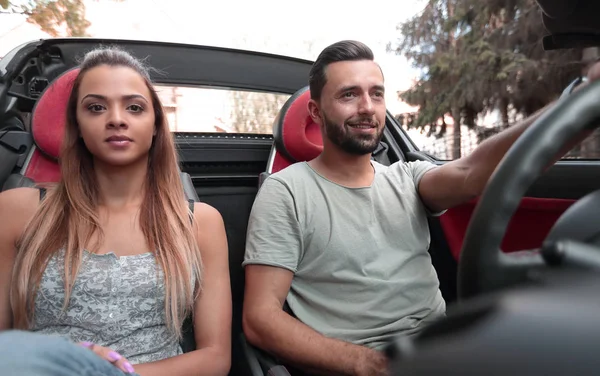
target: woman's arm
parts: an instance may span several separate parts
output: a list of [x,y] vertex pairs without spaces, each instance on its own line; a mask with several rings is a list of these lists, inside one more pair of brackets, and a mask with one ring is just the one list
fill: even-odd
[[0,193],[0,307],[0,331],[12,328],[12,312],[10,302],[10,291],[11,287],[12,271],[15,259],[16,249],[15,243],[25,228],[25,227],[33,215],[39,203],[39,190],[32,188],[15,188]]
[[174,357],[155,362],[142,364],[134,366],[135,372],[143,376],[166,375],[178,376],[199,375],[227,375],[230,369],[231,359],[231,288],[230,283],[227,240],[223,221],[219,212],[211,206],[196,202],[194,212],[195,221],[198,225],[197,241],[201,252],[204,266],[203,283],[202,292],[195,304],[194,331],[197,350]]

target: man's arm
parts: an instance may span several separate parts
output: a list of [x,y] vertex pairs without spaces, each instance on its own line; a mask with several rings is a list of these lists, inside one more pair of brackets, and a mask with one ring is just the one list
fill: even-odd
[[[490,177],[508,150],[523,132],[532,124],[549,108],[555,106],[553,102],[518,124],[482,142],[470,155],[445,164],[438,168],[433,169],[424,174],[418,187],[419,193],[425,205],[432,211],[440,211],[460,204],[481,195]],[[554,163],[576,145],[589,136],[593,132],[586,132],[575,140],[571,142],[555,156]],[[600,79],[600,63],[596,63],[588,72],[588,83]],[[588,84],[579,85],[575,90],[579,90]]]
[[385,369],[385,359],[383,355],[368,348],[325,337],[283,311],[283,306],[289,291],[294,274],[304,253],[303,230],[294,194],[288,184],[272,177],[263,183],[254,203],[248,225],[244,266],[246,275],[243,311],[243,330],[250,343],[275,355],[291,365],[312,372],[324,374],[357,375],[380,375]]
[[431,211],[438,212],[465,202],[478,196],[482,193],[490,177],[508,150],[521,134],[545,111],[547,107],[520,123],[484,141],[469,155],[447,163],[442,166],[430,170],[423,175],[418,188],[421,197],[424,203]]
[[387,368],[386,358],[383,354],[371,349],[323,336],[285,312],[282,308],[289,290],[293,276],[292,272],[283,268],[260,265],[247,265],[243,315],[243,328],[248,341],[254,345],[277,356],[292,365],[310,372],[331,375],[385,375]]

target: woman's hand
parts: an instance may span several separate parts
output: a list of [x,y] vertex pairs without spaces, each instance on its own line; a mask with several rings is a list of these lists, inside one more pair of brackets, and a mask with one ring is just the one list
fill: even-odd
[[108,348],[89,342],[81,342],[78,344],[91,350],[99,356],[104,359],[111,363],[115,366],[121,370],[126,373],[135,373],[133,366],[122,356],[116,352]]

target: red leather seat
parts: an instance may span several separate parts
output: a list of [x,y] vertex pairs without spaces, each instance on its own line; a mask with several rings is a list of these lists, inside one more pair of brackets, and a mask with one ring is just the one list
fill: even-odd
[[[282,107],[274,122],[273,129],[274,142],[268,162],[267,171],[260,176],[259,186],[269,174],[275,173],[297,162],[308,161],[317,157],[324,150],[320,125],[314,122],[309,114],[308,105],[310,98],[309,86],[305,86],[292,95]],[[390,164],[387,154],[388,147],[384,142],[380,142],[378,149],[373,154],[373,158],[380,163],[388,165]]]
[[22,169],[21,175],[36,183],[58,182],[60,176],[60,170],[58,159],[63,140],[66,121],[66,110],[69,97],[75,80],[79,71],[77,67],[64,73],[52,82],[43,92],[32,111],[31,130],[33,136],[34,144]]
[[267,169],[267,173],[275,173],[285,168],[294,163],[313,159],[319,155],[323,148],[320,126],[313,121],[309,114],[308,107],[308,103],[310,99],[310,92],[308,86],[299,90],[290,97],[283,106],[275,120],[273,128],[274,143],[268,165]]

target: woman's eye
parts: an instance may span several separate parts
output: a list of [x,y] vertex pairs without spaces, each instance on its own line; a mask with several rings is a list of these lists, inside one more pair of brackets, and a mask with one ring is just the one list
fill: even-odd
[[100,112],[104,110],[104,106],[103,106],[99,104],[92,104],[87,106],[88,110],[92,112]]
[[129,110],[136,113],[138,112],[142,112],[144,109],[140,105],[134,104],[129,106],[128,109]]

